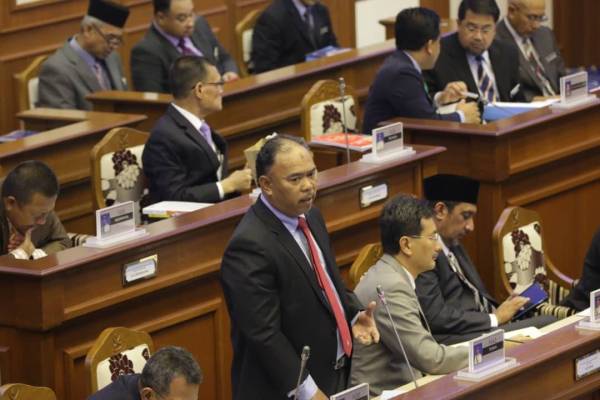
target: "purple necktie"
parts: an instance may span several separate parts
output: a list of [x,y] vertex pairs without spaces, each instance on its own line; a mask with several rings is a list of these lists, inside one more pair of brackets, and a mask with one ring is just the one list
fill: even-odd
[[203,122],[199,129],[200,132],[203,138],[204,138],[211,148],[215,148],[212,138],[210,126],[205,122]]
[[190,55],[194,55],[194,52],[188,47],[187,46],[185,42],[185,38],[181,38],[179,41],[177,46],[181,52],[183,56]]

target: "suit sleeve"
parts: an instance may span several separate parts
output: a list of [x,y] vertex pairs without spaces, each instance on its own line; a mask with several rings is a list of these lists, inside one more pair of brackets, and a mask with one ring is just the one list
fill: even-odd
[[40,247],[47,254],[51,254],[56,253],[65,249],[71,247],[71,242],[64,227],[55,212],[51,212],[47,217],[48,221],[46,227],[44,227],[47,232],[45,236],[39,239],[36,244],[36,247]]
[[205,19],[199,16],[196,22],[196,29],[199,30],[201,35],[208,41],[213,52],[212,56],[216,59],[217,68],[221,74],[229,72],[239,73],[238,67],[234,59],[220,43],[214,34],[210,26]]
[[[419,315],[417,301],[413,294],[409,293],[409,288],[404,284],[393,284],[388,288],[384,289],[392,318],[398,328],[398,332],[413,367],[428,374],[446,374],[464,367],[468,364],[468,348],[464,347],[455,348],[438,344],[431,334],[424,328]],[[402,351],[396,337],[391,323],[383,307],[376,307],[375,316],[381,337],[382,343],[400,359],[403,359]]]
[[339,45],[333,27],[328,9],[325,7],[323,7],[325,16],[327,22],[327,26],[329,27],[330,38],[330,42],[332,46],[334,46],[338,47]]
[[253,65],[253,72],[258,73],[263,72],[278,68],[280,61],[282,50],[282,43],[280,39],[283,34],[280,29],[278,24],[271,15],[264,13],[258,19],[253,31],[252,42],[252,49],[251,58]]
[[221,268],[221,281],[231,317],[235,322],[248,346],[268,375],[269,379],[282,395],[287,393],[295,387],[299,369],[298,357],[292,345],[281,330],[280,308],[277,277],[272,266],[275,261],[270,259],[262,245],[253,239],[236,236],[230,243],[223,256]]
[[487,330],[491,328],[491,322],[488,314],[477,311],[467,311],[446,302],[440,288],[440,281],[437,273],[438,265],[434,270],[421,273],[416,280],[417,293],[421,306],[433,333],[437,334],[446,333],[451,333],[456,334]]
[[220,201],[219,191],[215,181],[199,185],[190,186],[186,185],[186,179],[187,171],[186,167],[180,158],[170,140],[170,135],[162,135],[163,139],[152,140],[147,143],[144,149],[143,156],[144,171],[151,182],[152,187],[157,189],[161,199],[166,200],[215,203]]
[[44,107],[64,109],[78,109],[75,89],[65,74],[58,65],[47,61],[43,65],[40,72],[38,89],[39,103],[39,107]]

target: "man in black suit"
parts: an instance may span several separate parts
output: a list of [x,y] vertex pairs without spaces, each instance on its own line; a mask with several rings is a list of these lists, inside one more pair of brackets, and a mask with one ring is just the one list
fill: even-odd
[[164,399],[197,400],[199,387],[203,378],[201,370],[191,353],[181,347],[169,346],[160,349],[149,358],[140,374],[121,375],[113,382],[89,397],[88,400],[153,400]]
[[238,68],[234,60],[218,41],[204,17],[194,14],[194,5],[192,0],[153,0],[154,12],[154,19],[144,38],[131,49],[131,69],[134,88],[138,91],[169,93],[169,70],[173,62],[182,55],[194,55],[203,57],[216,66],[225,81],[233,80],[238,78]]
[[256,162],[256,172],[261,190],[261,195],[239,223],[224,253],[221,268],[221,280],[231,319],[231,335],[234,354],[232,366],[233,399],[286,399],[294,395],[300,369],[300,355],[304,346],[310,346],[310,358],[298,392],[298,400],[322,399],[345,388],[348,376],[353,335],[360,343],[369,344],[380,339],[372,317],[375,302],[369,304],[367,311],[360,311],[361,305],[354,295],[344,287],[330,244],[324,220],[319,211],[312,206],[316,194],[317,172],[311,153],[299,138],[288,136],[278,136],[266,142],[259,152]]
[[458,32],[445,37],[441,41],[441,52],[434,69],[425,73],[430,91],[436,92],[443,89],[449,82],[456,81],[465,82],[469,92],[480,95],[484,100],[490,102],[501,101],[505,102],[524,99],[519,89],[519,78],[518,51],[514,45],[499,40],[495,40],[496,26],[500,13],[495,0],[463,0],[459,6],[458,15]]
[[[396,46],[397,50],[387,58],[377,74],[370,90],[365,109],[363,128],[363,133],[368,134],[381,122],[398,117],[406,117],[475,123],[479,123],[479,113],[476,103],[464,103],[464,93],[468,90],[463,82],[449,82],[444,89],[432,98],[428,94],[422,74],[423,70],[431,69],[435,63],[440,51],[440,41],[439,16],[433,11],[426,8],[410,8],[402,11],[397,15],[395,25]],[[436,110],[437,106],[458,101],[455,113],[439,114]]]
[[253,72],[258,73],[275,69],[294,64],[304,62],[307,54],[328,46],[338,46],[337,40],[333,30],[328,9],[317,0],[274,0],[270,6],[264,11],[258,19],[253,30],[251,59]]
[[582,275],[578,282],[568,296],[563,301],[561,305],[570,307],[580,311],[590,307],[590,292],[600,289],[600,228],[595,234],[590,244],[584,262]]
[[170,83],[174,100],[153,128],[149,139],[144,148],[142,157],[144,172],[149,181],[150,198],[152,203],[167,200],[215,203],[229,197],[242,190],[250,189],[251,181],[251,169],[238,170],[228,176],[227,147],[225,140],[208,126],[205,119],[209,114],[222,110],[222,88],[224,83],[216,67],[203,58],[194,56],[182,56],[174,62],[170,74]]
[[434,212],[434,217],[441,240],[442,251],[438,255],[435,268],[419,275],[416,280],[416,292],[433,334],[437,341],[444,344],[452,344],[469,340],[498,327],[508,331],[530,326],[541,327],[556,320],[552,316],[539,316],[511,322],[514,315],[527,303],[528,299],[520,296],[511,296],[499,305],[487,291],[475,267],[460,242],[466,235],[474,230],[474,218],[476,214],[479,182],[466,177],[440,174],[424,180],[424,193]]
[[539,25],[547,20],[545,0],[509,0],[507,16],[497,25],[497,35],[500,39],[514,44],[519,50],[519,71],[521,88],[527,101],[531,101],[536,96],[553,96],[560,93],[559,78],[566,74],[565,65],[551,28]]

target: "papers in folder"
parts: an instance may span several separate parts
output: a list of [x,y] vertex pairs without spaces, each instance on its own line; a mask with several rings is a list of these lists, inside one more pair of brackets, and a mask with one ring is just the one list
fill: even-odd
[[179,201],[161,201],[163,202],[156,203],[142,209],[143,214],[148,215],[153,218],[167,218],[185,213],[194,211],[213,205],[212,203],[181,202]]
[[[342,133],[330,133],[312,137],[311,143],[325,145],[342,148],[346,148],[346,134]],[[371,135],[353,134],[348,134],[348,147],[352,150],[362,152],[370,151],[372,147],[372,139]]]
[[489,104],[484,107],[483,119],[486,121],[495,121],[501,119],[507,118],[536,109],[542,108],[550,105],[558,101],[558,99],[548,99],[550,100],[536,101],[528,103],[512,102],[513,103],[505,102],[497,102]]

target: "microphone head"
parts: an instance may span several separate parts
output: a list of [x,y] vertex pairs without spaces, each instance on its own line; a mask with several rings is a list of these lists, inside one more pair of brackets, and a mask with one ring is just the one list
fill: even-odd
[[339,77],[341,78],[338,78],[338,82],[340,86],[345,88],[345,81],[343,77]]
[[301,357],[303,360],[307,360],[310,356],[310,347],[308,346],[304,346],[302,350]]
[[379,298],[381,302],[385,304],[386,303],[385,296],[384,292],[381,286],[382,285],[377,285],[376,290]]

